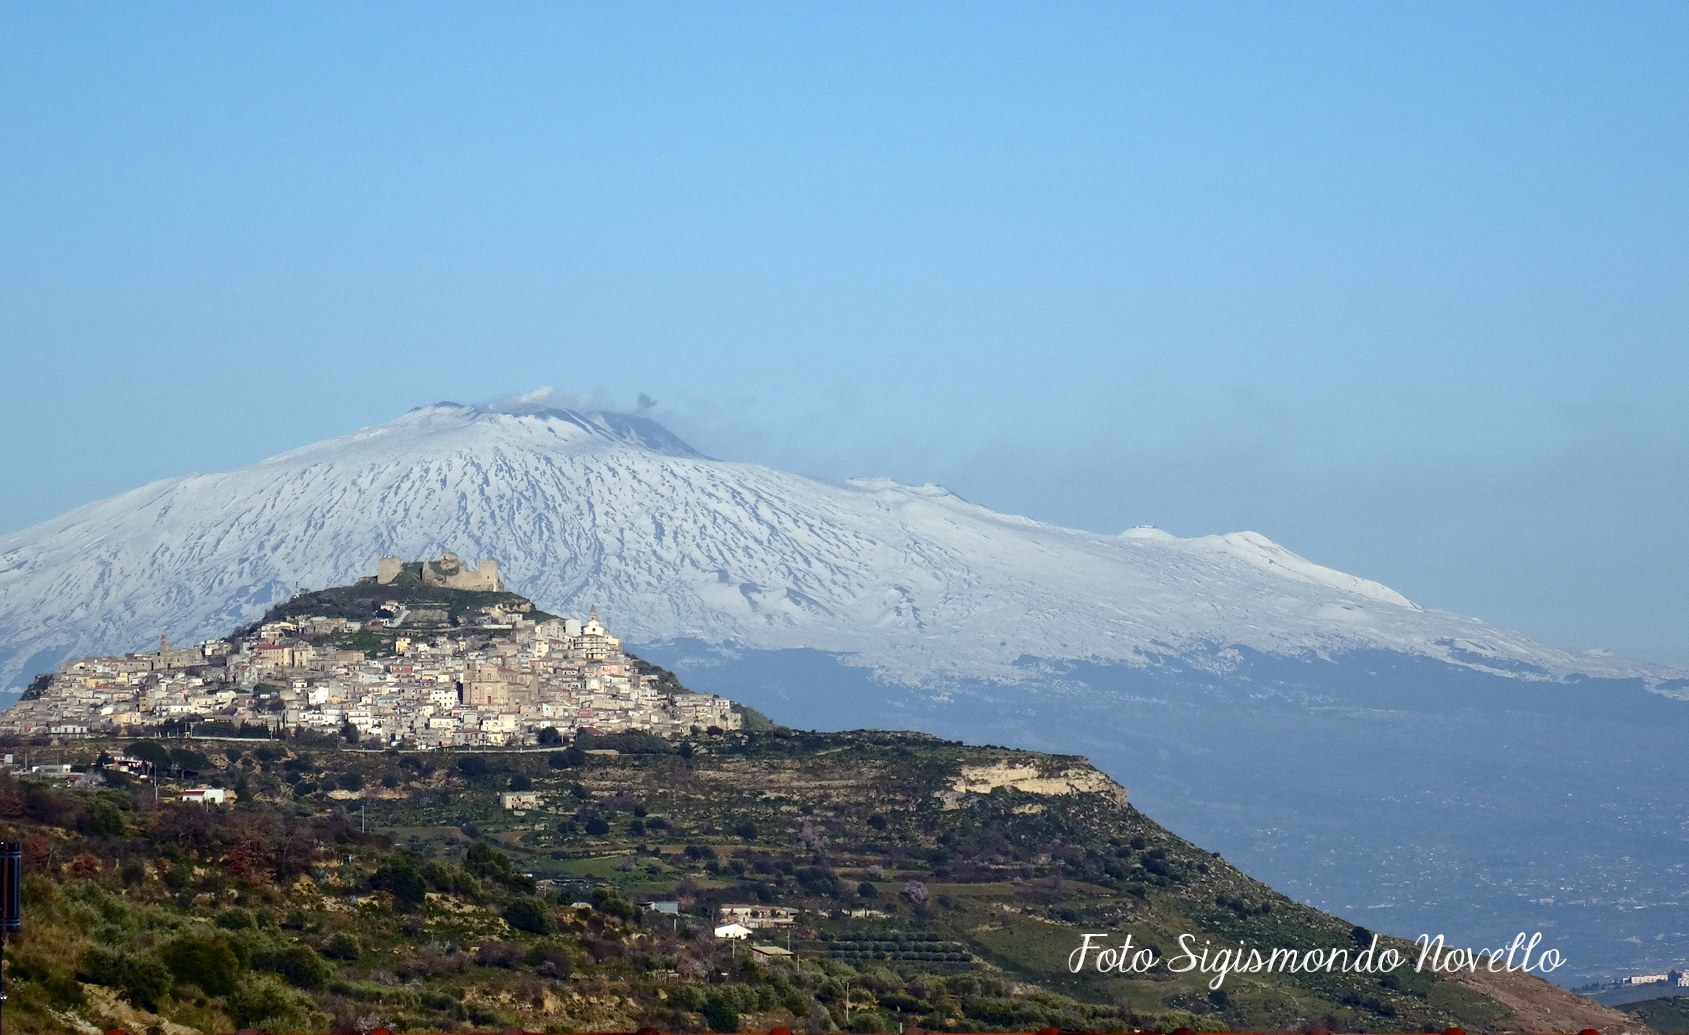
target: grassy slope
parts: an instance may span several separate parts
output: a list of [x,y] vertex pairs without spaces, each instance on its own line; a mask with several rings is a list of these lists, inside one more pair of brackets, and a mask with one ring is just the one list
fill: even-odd
[[[419,576],[383,586],[371,581],[301,594],[273,608],[257,623],[317,616],[362,621],[368,621],[385,601],[394,600],[412,609],[426,608],[443,610],[448,613],[448,626],[464,613],[495,605],[511,608],[520,605],[531,605],[531,601],[517,593],[464,590],[422,585]],[[554,616],[534,608],[523,616],[542,621]]]
[[[611,757],[548,753],[419,756],[293,747],[230,759],[207,743],[220,768],[202,776],[246,791],[238,809],[151,808],[150,793],[59,791],[0,780],[0,836],[25,841],[31,871],[26,931],[9,949],[7,1031],[70,1031],[70,1010],[98,1023],[177,1023],[201,1030],[351,1028],[375,1018],[413,1031],[519,1026],[531,1030],[762,1028],[894,1030],[898,1024],[957,1030],[1288,1029],[1319,1022],[1334,1030],[1618,1030],[1618,1016],[1529,978],[1480,984],[1408,974],[1230,977],[1218,996],[1196,975],[1072,976],[1062,964],[1083,931],[1126,933],[1170,951],[1178,934],[1283,947],[1354,946],[1355,927],[1282,897],[1104,793],[1037,795],[1007,789],[943,802],[961,767],[1006,763],[1050,774],[1089,770],[1082,759],[957,745],[916,734],[779,732],[696,738],[689,758],[676,751]],[[805,910],[791,943],[804,962],[770,969],[708,937],[715,903],[762,899]],[[545,806],[520,817],[497,808],[497,794],[516,778],[545,793]],[[634,913],[627,900],[674,896],[687,911],[675,920]],[[843,920],[836,911],[867,908],[887,915]],[[501,916],[509,915],[546,933],[516,931]],[[93,757],[102,744],[64,749]]]
[[1689,1033],[1689,997],[1669,996],[1624,1004],[1623,1009],[1627,1014],[1659,1032],[1674,1035]]

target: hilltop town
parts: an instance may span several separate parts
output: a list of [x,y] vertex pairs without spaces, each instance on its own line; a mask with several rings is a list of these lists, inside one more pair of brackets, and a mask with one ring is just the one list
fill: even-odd
[[163,635],[157,651],[72,659],[35,680],[23,700],[0,716],[0,734],[65,736],[124,735],[153,731],[259,736],[300,731],[340,734],[363,743],[419,748],[510,746],[555,743],[578,732],[609,733],[644,732],[672,739],[696,730],[740,728],[742,717],[727,698],[688,692],[670,677],[627,654],[592,609],[586,620],[550,616],[504,588],[494,560],[469,569],[454,554],[412,563],[383,557],[376,574],[348,587],[299,595],[245,631],[178,650]]

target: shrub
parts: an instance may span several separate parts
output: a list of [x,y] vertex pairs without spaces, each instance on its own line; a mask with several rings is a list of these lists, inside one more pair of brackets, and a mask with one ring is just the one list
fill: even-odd
[[155,1009],[162,998],[170,992],[173,982],[171,971],[155,956],[149,953],[132,953],[104,946],[96,946],[84,954],[78,966],[78,977],[85,981],[118,989],[135,1006],[150,1010]]
[[318,771],[318,767],[313,758],[309,753],[304,753],[295,758],[286,759],[283,763],[284,772],[295,775],[305,773]]
[[74,806],[67,796],[58,793],[50,788],[39,786],[29,786],[24,795],[24,815],[46,825],[57,826],[69,826],[74,814]]
[[380,868],[371,878],[371,885],[378,889],[386,890],[393,895],[397,903],[407,906],[417,905],[425,901],[428,883],[422,873],[407,859],[401,859]]
[[129,756],[158,766],[168,766],[170,762],[169,751],[161,744],[155,741],[145,740],[132,743],[126,749]]
[[312,1000],[300,992],[288,987],[275,977],[267,975],[249,975],[227,999],[228,1008],[236,1023],[244,1029],[278,1032],[324,1030],[322,1019],[316,1012]]
[[215,923],[219,928],[235,931],[248,930],[256,927],[256,922],[252,913],[246,909],[238,908],[233,908],[220,913],[216,918]]
[[446,866],[434,861],[430,860],[423,863],[419,871],[432,890],[465,896],[473,895],[475,888],[473,879],[461,868]]
[[541,942],[528,949],[524,956],[524,962],[533,967],[540,976],[560,979],[569,977],[574,969],[564,948],[556,944]]
[[538,743],[542,746],[560,746],[563,742],[563,738],[561,732],[555,727],[546,727],[539,732],[538,737]]
[[77,825],[84,833],[99,836],[121,835],[124,830],[123,818],[117,807],[108,801],[96,800],[91,805],[82,822]]
[[747,840],[754,840],[758,835],[758,829],[754,823],[747,821],[734,825],[733,831],[735,835]]
[[187,932],[164,945],[159,954],[163,963],[179,981],[193,983],[210,995],[217,996],[227,995],[235,989],[241,975],[242,967],[238,957],[221,936],[208,936]]
[[475,958],[478,965],[512,970],[522,961],[524,954],[521,944],[510,941],[490,941],[479,948]]
[[339,931],[328,939],[321,950],[322,955],[334,959],[345,961],[354,961],[359,957],[360,949],[356,938],[350,931]]
[[510,777],[509,786],[509,790],[519,792],[528,791],[532,789],[532,782],[530,778],[524,774],[518,773]]
[[510,858],[483,842],[478,841],[470,846],[464,858],[463,868],[472,875],[481,878],[492,877],[496,879],[511,874]]
[[341,789],[354,792],[363,790],[364,780],[362,775],[355,771],[349,771],[340,775],[338,782]]
[[528,897],[519,897],[511,901],[504,910],[503,917],[510,926],[518,930],[542,936],[551,933],[553,925],[551,916],[545,906],[536,899]]
[[712,1032],[721,1033],[737,1033],[740,1029],[740,1020],[738,1012],[723,997],[712,996],[705,1002],[702,1013]]
[[586,834],[593,836],[602,836],[609,833],[609,824],[603,819],[599,817],[594,817],[587,820],[584,827]]
[[195,773],[208,771],[214,768],[208,757],[196,750],[181,748],[169,750],[169,759],[171,764],[183,772]]
[[607,885],[599,885],[593,889],[590,897],[595,909],[604,914],[617,917],[627,921],[632,921],[638,917],[638,907],[622,898],[615,888]]
[[890,1031],[891,1024],[880,1011],[874,1009],[852,1010],[846,1030],[855,1033],[873,1033]]
[[473,779],[484,777],[488,772],[488,765],[484,757],[477,755],[468,755],[458,761],[457,766],[461,774],[468,778]]
[[332,977],[334,972],[331,965],[308,947],[295,944],[276,952],[256,954],[253,960],[253,969],[275,972],[295,988],[310,989],[320,987]]

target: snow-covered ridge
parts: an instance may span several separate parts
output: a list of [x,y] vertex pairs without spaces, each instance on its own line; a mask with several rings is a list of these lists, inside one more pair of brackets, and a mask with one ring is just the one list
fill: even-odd
[[299,589],[337,585],[372,572],[377,557],[457,554],[498,558],[508,584],[548,609],[582,613],[593,603],[634,643],[684,637],[761,649],[805,647],[840,653],[898,683],[927,686],[957,679],[1023,680],[1023,657],[1143,664],[1157,655],[1237,645],[1276,655],[1331,657],[1352,650],[1395,650],[1528,679],[1581,674],[1663,681],[1685,674],[1612,656],[1565,652],[1471,618],[1424,609],[1384,586],[1317,565],[1252,532],[1184,539],[1146,528],[1111,536],[1062,528],[970,504],[938,486],[906,486],[884,479],[825,481],[703,456],[654,422],[635,416],[562,410],[516,413],[444,403],[417,409],[389,423],[290,451],[237,471],[163,480],[0,538],[0,684],[14,687],[65,656],[135,649],[167,630],[179,642],[220,634]]
[[609,412],[581,413],[564,409],[548,409],[510,413],[488,407],[442,402],[412,410],[393,421],[264,459],[260,464],[289,464],[308,457],[332,455],[340,459],[386,456],[439,435],[475,428],[493,438],[514,436],[534,448],[558,447],[575,452],[632,448],[667,456],[706,458],[655,421],[634,415]]
[[1282,577],[1335,589],[1377,601],[1418,610],[1418,605],[1386,586],[1313,563],[1255,532],[1246,531],[1186,540],[1193,548],[1211,550],[1257,566]]

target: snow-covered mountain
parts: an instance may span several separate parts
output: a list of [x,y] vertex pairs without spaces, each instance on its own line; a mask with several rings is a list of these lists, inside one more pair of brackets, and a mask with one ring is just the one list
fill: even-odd
[[1382,585],[1313,564],[1251,531],[1184,540],[1149,527],[1108,536],[1062,528],[973,506],[936,485],[906,486],[879,478],[829,482],[703,456],[652,421],[622,415],[555,410],[519,415],[445,403],[417,409],[387,424],[282,454],[242,470],[159,481],[0,539],[0,685],[13,688],[67,656],[137,649],[166,631],[179,642],[219,635],[296,590],[342,584],[373,571],[378,556],[422,557],[446,550],[499,559],[508,584],[549,608],[581,612],[594,602],[624,636],[635,642],[682,638],[768,650],[803,647],[837,653],[893,683],[934,688],[959,678],[1019,683],[1031,678],[1022,658],[1144,665],[1200,647],[1244,648],[1278,657],[1380,649],[1526,678],[1634,677],[1671,691],[1683,674],[1618,658],[1561,651],[1472,618],[1423,609]]
[[505,582],[554,612],[598,611],[638,653],[675,670],[689,686],[738,698],[793,726],[914,728],[981,741],[1088,754],[1158,818],[1288,893],[1392,934],[1447,933],[1452,944],[1502,944],[1518,930],[1540,930],[1571,961],[1566,980],[1689,964],[1689,936],[1654,918],[1687,902],[1680,863],[1689,847],[1689,768],[1678,764],[1689,721],[1689,674],[1597,652],[1570,653],[1469,617],[1423,608],[1382,585],[1317,565],[1252,532],[1184,539],[1147,527],[1104,536],[995,513],[936,488],[875,479],[827,482],[701,455],[650,420],[606,413],[529,412],[439,404],[232,472],[162,480],[0,539],[0,687],[16,688],[65,657],[144,648],[166,630],[177,643],[223,634],[299,589],[339,585],[373,572],[379,556],[497,558]]

